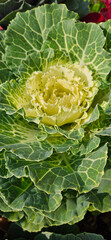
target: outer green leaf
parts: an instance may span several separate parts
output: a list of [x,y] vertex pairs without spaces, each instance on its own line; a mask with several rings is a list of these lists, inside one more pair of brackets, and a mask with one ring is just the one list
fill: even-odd
[[92,112],[91,113],[90,115],[89,113],[89,118],[87,122],[86,121],[84,125],[83,123],[83,126],[91,123],[99,119],[100,113],[98,105],[96,105],[96,106]]
[[102,178],[102,180],[99,186],[98,193],[108,193],[111,197],[111,169],[108,169]]
[[103,136],[111,136],[111,125],[108,125],[110,126],[106,128],[98,133],[98,135]]
[[[6,204],[2,198],[0,198],[0,211],[7,212],[5,213],[9,212],[13,212],[13,209]],[[22,215],[23,215],[23,214],[22,213]]]
[[96,210],[103,213],[103,212],[107,212],[111,211],[111,196],[109,194],[105,193],[98,193],[98,190],[94,190],[90,192],[86,195],[90,203],[91,203],[89,209],[91,211],[96,211]]
[[[18,179],[14,177],[7,179],[0,178],[0,183],[1,197],[5,204],[12,208],[14,212],[15,211],[20,211],[24,209],[24,207],[28,207],[33,208],[44,211],[48,212],[53,211],[57,208],[58,208],[61,202],[62,198],[62,197],[61,193],[57,193],[53,195],[54,194],[49,195],[43,192],[38,190],[32,183],[29,178],[22,178]],[[8,199],[7,197],[8,195]]]
[[86,65],[92,70],[94,78],[100,80],[104,81],[106,77],[110,70],[110,66],[108,66],[108,62],[107,59],[109,55],[103,48],[104,42],[105,44],[105,39],[103,33],[98,25],[91,23],[88,24],[80,22],[78,23],[74,23],[74,20],[70,19],[68,22],[64,21],[60,23],[53,27],[49,33],[46,41],[43,45],[42,49],[50,48],[60,50],[64,50],[68,52],[71,59],[75,62],[75,61],[79,62],[80,65]]
[[[44,132],[42,136],[40,130],[38,130],[37,126],[26,122],[25,120],[21,119],[19,115],[11,116],[6,115],[5,112],[1,112],[0,115],[0,150],[4,149],[4,148],[12,152],[21,158],[24,158],[28,160],[34,160],[39,161],[48,157],[52,154],[52,148],[50,144],[46,141],[45,142],[46,135],[45,137]],[[39,140],[41,139],[42,141]]]
[[25,213],[24,217],[20,222],[20,223],[25,230],[33,231],[33,230],[37,231],[39,226],[39,229],[39,230],[41,229],[40,227],[43,227],[43,225],[48,226],[58,225],[62,224],[67,223],[67,222],[72,224],[72,222],[74,223],[80,220],[84,217],[84,215],[86,212],[89,205],[88,201],[82,196],[81,196],[77,198],[76,194],[78,193],[74,192],[73,192],[71,196],[71,193],[65,195],[61,203],[60,207],[59,207],[53,212],[49,212],[49,213],[45,211],[43,212],[41,212],[35,209],[32,209],[24,208]]
[[6,177],[4,178],[9,177],[13,176],[12,175],[9,171],[8,173],[7,167],[6,169],[5,162],[4,151],[0,152],[0,177]]
[[89,204],[89,203],[86,198],[86,197],[82,195],[78,197],[76,192],[74,191],[71,191],[64,193],[64,198],[59,208],[57,208],[54,212],[48,213],[44,212],[45,217],[46,216],[53,221],[55,221],[55,225],[59,225],[67,223],[72,224],[73,224],[83,219],[84,216],[88,208]]
[[5,51],[4,48],[3,37],[4,39],[4,31],[0,31],[0,59],[2,59],[2,55],[3,55]]
[[9,79],[9,70],[6,64],[4,57],[5,50],[4,39],[4,32],[2,31],[0,31],[0,83],[5,81]]
[[54,154],[49,158],[45,161],[38,163],[33,162],[25,161],[22,159],[20,159],[12,154],[8,153],[6,153],[6,162],[7,167],[11,173],[15,175],[16,177],[29,176],[34,183],[39,189],[44,191],[48,193],[51,193],[61,191],[65,189],[72,189],[76,190],[80,192],[87,192],[91,190],[93,188],[99,185],[100,182],[103,174],[104,167],[106,163],[107,155],[107,149],[106,145],[98,149],[98,150],[86,155],[85,157],[80,157],[79,155],[75,156],[65,152],[66,153],[58,153]]
[[109,20],[105,22],[100,24],[100,27],[103,29],[104,33],[104,34],[106,38],[105,46],[106,50],[111,52],[111,20]]
[[[59,239],[64,240],[104,240],[104,238],[100,235],[95,234],[91,233],[79,233],[81,234],[77,234],[76,236],[72,234],[63,235],[55,234],[51,234],[49,239],[48,237],[49,240],[61,240]],[[36,237],[34,240],[38,240]]]
[[82,139],[84,136],[84,129],[83,128],[75,129],[75,130],[70,128],[70,126],[67,130],[67,126],[66,128],[61,129],[63,128],[58,128],[60,133],[68,138],[72,139],[81,140],[82,140]]
[[5,212],[7,211],[4,212],[0,211],[0,214],[8,219],[13,222],[16,222],[23,218],[23,212],[22,212],[18,211],[20,212],[14,211],[16,212],[12,211],[14,212]]
[[[76,157],[69,155],[69,158],[67,154],[62,154],[59,158],[62,162],[61,163],[62,167],[52,167],[51,165],[53,159],[53,155],[49,160],[49,164],[47,174],[45,173],[41,178],[39,177],[38,187],[46,191],[53,191],[61,189],[65,189],[69,188],[70,189],[74,189],[80,192],[85,192],[90,191],[92,187],[93,188],[98,185],[101,180],[101,174],[104,175],[102,174],[104,173],[100,173],[103,168],[104,170],[105,159],[107,158],[106,154],[107,150],[105,145],[104,147],[90,154],[83,158],[81,158],[78,156]],[[52,180],[53,184],[51,186],[50,183]],[[33,173],[32,178],[35,177]],[[60,164],[60,160],[59,160],[58,164]],[[103,160],[104,163],[102,163],[102,158]],[[36,183],[36,180],[33,181]]]
[[35,231],[34,232],[40,231],[43,227],[47,227],[52,225],[54,224],[53,221],[52,221],[44,216],[43,212],[37,210],[33,208],[32,209],[30,208],[26,208],[25,206],[24,211],[24,218],[18,222],[23,229],[31,232]]
[[30,53],[39,51],[41,48],[43,43],[46,39],[48,33],[52,27],[53,26],[59,22],[63,21],[63,19],[71,19],[71,18],[75,19],[74,22],[77,18],[77,14],[74,13],[67,10],[66,6],[64,5],[51,4],[36,8],[28,12],[24,13],[18,13],[16,17],[11,23],[6,32],[6,42],[7,46],[6,55],[7,61],[9,65],[12,65],[13,70],[17,67],[18,67],[22,60],[26,58]]
[[73,139],[72,140],[70,139],[65,138],[64,136],[59,136],[61,135],[56,136],[52,135],[54,136],[50,136],[48,139],[48,141],[56,151],[56,152],[60,153],[67,152],[70,148],[71,150],[73,149],[77,149],[79,146],[79,144],[77,140]]
[[94,150],[95,148],[99,147],[100,142],[100,138],[99,138],[95,136],[90,139],[86,139],[86,140],[85,144],[82,144],[80,148],[81,154],[82,155],[87,154]]
[[[4,110],[9,114],[11,114],[17,111],[17,110],[14,105],[14,101],[17,102],[17,98],[20,93],[23,97],[24,95],[23,96],[23,91],[24,90],[20,91],[21,90],[17,81],[16,83],[16,80],[11,80],[10,82],[8,81],[2,85],[1,84],[0,91],[0,109]],[[20,96],[18,100],[18,105],[19,105],[21,101],[22,103],[22,97],[20,100]],[[15,90],[16,88],[16,92]]]
[[[1,197],[6,204],[12,208],[14,213],[11,212],[3,213],[4,216],[8,216],[9,219],[12,218],[15,212],[16,211],[21,213],[21,210],[25,211],[24,218],[23,218],[19,221],[22,225],[24,229],[28,229],[30,231],[34,231],[35,229],[36,228],[32,229],[32,228],[39,220],[39,224],[36,230],[40,230],[43,226],[56,225],[57,225],[69,222],[76,222],[82,219],[84,216],[89,205],[89,202],[84,198],[86,197],[82,196],[78,197],[76,192],[67,194],[69,193],[64,194],[63,201],[60,193],[48,195],[34,187],[29,179],[25,178],[17,179],[15,177],[11,177],[13,178],[7,179],[0,178]],[[7,199],[7,195],[8,193],[8,197]]]
[[58,0],[58,2],[63,3],[65,3],[69,10],[73,11],[78,13],[80,17],[82,17],[88,14],[89,12],[89,7],[88,9],[89,2],[86,0],[87,1],[81,0],[83,1],[79,0],[64,0],[66,1],[62,0]]

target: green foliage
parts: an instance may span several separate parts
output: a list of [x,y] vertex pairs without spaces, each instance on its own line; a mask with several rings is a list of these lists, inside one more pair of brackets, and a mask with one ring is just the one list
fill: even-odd
[[24,12],[40,5],[46,4],[50,4],[54,3],[59,4],[61,3],[66,4],[66,5],[70,11],[71,10],[77,12],[79,15],[81,17],[87,14],[89,11],[88,4],[89,6],[88,0],[84,2],[84,0],[23,0],[25,1],[20,0],[16,1],[17,0],[1,0],[0,3],[0,25],[5,29],[6,29],[10,22],[15,17],[17,12]]
[[[11,220],[21,225],[25,230],[38,232],[44,227],[56,225],[61,225],[67,223],[71,225],[83,219],[87,211],[97,211],[102,212],[111,211],[110,171],[111,133],[111,105],[110,84],[111,42],[109,38],[110,32],[111,21],[98,25],[92,23],[88,24],[78,22],[78,15],[68,10],[65,5],[55,3],[50,5],[45,5],[31,10],[24,13],[18,13],[4,34],[0,34],[1,39],[0,62],[0,77],[1,81],[0,90],[0,197],[0,214]],[[69,119],[68,124],[58,124],[53,122],[57,115],[54,111],[58,105],[59,100],[66,104],[64,108],[59,104],[59,117]],[[77,236],[60,237],[64,239],[87,239],[91,236],[94,240],[97,236],[88,234],[82,234]],[[80,103],[79,99],[71,109],[71,105],[74,101],[71,102],[73,90],[76,97],[83,97]],[[45,117],[50,120],[47,125],[44,119]],[[75,106],[75,115],[71,115]],[[47,88],[49,95],[46,97]],[[46,92],[43,91],[46,85]],[[52,96],[52,92],[57,94]],[[97,239],[102,239],[99,235]],[[65,94],[66,100],[63,100]],[[56,104],[53,110],[53,104]],[[51,70],[53,67],[53,75]]]
[[70,10],[78,13],[80,17],[82,17],[88,14],[89,12],[89,4],[88,0],[83,1],[85,0],[58,0],[58,3],[62,3],[66,4],[67,8]]
[[[77,234],[76,236],[72,234],[64,235],[66,236],[61,235],[57,234],[59,235],[55,234],[51,234],[49,238],[45,238],[47,239],[52,240],[61,240],[59,239],[64,240],[90,240],[88,239],[93,240],[103,240],[103,237],[99,235],[87,233],[80,233],[82,234]],[[38,238],[33,239],[36,240],[38,240]]]
[[17,15],[15,14],[19,11],[20,12],[24,11],[23,12],[27,10],[32,8],[31,5],[30,6],[27,2],[19,0],[20,1],[10,0],[5,0],[7,1],[3,1],[1,2],[0,0],[0,25],[4,28],[6,28],[11,20]]
[[89,5],[90,12],[99,12],[101,8],[105,7],[105,4],[100,0],[95,0],[97,1],[93,0],[89,0],[90,4]]
[[101,235],[88,233],[81,233],[76,235],[74,234],[67,234],[65,235],[57,234],[49,232],[34,233],[30,233],[26,231],[23,231],[22,228],[20,228],[17,224],[13,223],[12,223],[9,228],[8,233],[9,239],[14,240],[25,240],[29,239],[34,240],[49,240],[47,239],[52,240],[90,240],[88,239],[93,240],[104,240],[104,239]]

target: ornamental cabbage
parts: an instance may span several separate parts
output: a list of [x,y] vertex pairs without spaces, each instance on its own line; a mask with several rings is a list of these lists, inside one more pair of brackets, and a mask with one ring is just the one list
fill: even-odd
[[5,32],[0,32],[1,47],[0,58],[0,163],[0,214],[21,225],[25,230],[32,231],[39,231],[44,227],[68,223],[73,224],[83,219],[87,211],[95,211],[104,212],[111,211],[111,193],[110,189],[111,171],[110,156],[111,146],[110,142],[111,138],[111,95],[110,90],[111,42],[109,37],[111,29],[111,20],[99,25],[92,23],[87,24],[79,21],[76,13],[68,11],[64,4],[51,4],[42,6],[23,13],[18,13]]
[[[25,113],[26,117],[33,118],[34,122],[38,123],[40,118],[42,123],[49,125],[53,125],[61,126],[65,124],[72,123],[76,124],[78,126],[87,119],[88,115],[87,111],[89,108],[98,90],[98,82],[93,80],[92,74],[90,70],[85,66],[80,66],[76,63],[74,64],[66,63],[63,65],[58,64],[52,65],[42,71],[33,72],[31,76],[29,77],[25,83],[20,82],[20,91],[24,83],[24,90],[19,93],[15,99],[11,99],[15,108],[19,109],[24,108]],[[22,101],[20,99],[21,97]]]

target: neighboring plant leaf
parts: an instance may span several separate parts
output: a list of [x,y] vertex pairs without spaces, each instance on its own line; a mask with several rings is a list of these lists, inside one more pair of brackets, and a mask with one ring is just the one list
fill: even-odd
[[22,12],[23,10],[23,12],[32,8],[32,6],[27,3],[26,2],[21,0],[17,1],[13,0],[8,0],[2,3],[0,3],[0,24],[5,30],[6,28],[12,19],[15,17],[17,12]]
[[[46,239],[49,240],[47,239],[52,240],[104,240],[104,239],[101,235],[90,233],[82,233],[75,235],[71,234],[63,235],[58,234],[50,233],[49,237]],[[33,239],[35,240],[39,240],[37,236]],[[48,233],[45,233],[47,234],[43,234],[47,236]],[[43,235],[42,233],[41,235]]]
[[80,18],[88,14],[89,12],[89,1],[87,0],[86,1],[82,0],[58,0],[58,3],[62,3],[66,4],[67,8],[72,11],[77,12],[79,14]]
[[105,7],[105,5],[101,0],[97,0],[95,3],[95,0],[89,0],[89,4],[90,2],[89,6],[90,12],[99,12],[101,8]]

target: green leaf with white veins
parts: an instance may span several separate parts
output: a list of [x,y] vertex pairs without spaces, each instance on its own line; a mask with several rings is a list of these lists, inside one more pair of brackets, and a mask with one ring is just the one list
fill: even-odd
[[89,206],[89,201],[87,201],[86,197],[82,195],[78,196],[77,193],[77,192],[68,190],[70,191],[68,191],[63,193],[63,200],[60,206],[53,212],[44,212],[44,215],[48,217],[50,219],[54,221],[56,225],[61,225],[62,223],[65,224],[65,223],[74,224],[74,223],[79,221],[83,219],[84,215],[86,212]]
[[13,175],[9,172],[8,171],[5,165],[5,151],[4,150],[0,152],[0,177],[4,177],[7,178],[12,176]]
[[87,193],[87,195],[86,196],[90,203],[91,203],[90,206],[88,210],[93,211],[97,211],[102,212],[102,213],[111,211],[111,203],[110,205],[111,200],[111,196],[107,193],[98,193],[98,190],[92,190],[91,192]]
[[103,23],[100,23],[100,26],[103,30],[106,37],[105,48],[105,49],[111,53],[111,20],[109,20]]
[[[14,211],[16,212],[12,211],[14,212],[9,211],[9,212],[4,211],[6,212],[2,211],[4,212],[0,211],[0,214],[8,219],[13,222],[16,222],[23,218],[23,212],[19,211],[20,212]],[[6,206],[6,208],[7,208],[7,207]]]
[[[11,116],[5,114],[5,112],[1,112],[0,115],[0,150],[4,149],[4,148],[12,152],[21,158],[25,158],[28,160],[34,160],[39,161],[48,157],[52,154],[52,148],[50,144],[46,141],[45,140],[46,136],[42,135],[40,131],[41,130],[38,130],[37,126],[26,122],[25,120],[21,119],[19,115]],[[42,141],[39,141],[41,137]]]
[[15,19],[10,24],[6,33],[6,42],[7,46],[6,53],[6,58],[9,65],[11,65],[14,71],[16,67],[18,67],[22,60],[26,58],[30,53],[39,51],[42,47],[43,43],[46,39],[47,35],[51,28],[59,22],[63,21],[65,19],[70,19],[72,18],[76,20],[74,20],[75,22],[78,17],[76,13],[68,11],[68,10],[65,5],[62,5],[52,4],[50,5],[46,5],[41,7],[35,8],[30,11],[28,11],[25,13],[20,14],[18,13]]
[[10,72],[5,61],[4,56],[5,51],[4,36],[4,31],[0,31],[0,85],[2,81],[3,82],[9,79],[9,72]]
[[98,135],[103,136],[111,136],[111,125],[110,125],[104,129],[101,130],[98,134]]
[[[5,203],[15,211],[21,211],[25,208],[23,207],[29,207],[48,212],[53,211],[60,206],[62,198],[62,197],[61,193],[49,194],[51,195],[46,194],[46,193],[41,191],[36,188],[29,178],[22,178],[18,179],[13,176],[13,177],[6,179],[0,178],[0,185],[1,197],[4,201],[4,203]],[[8,195],[8,199],[7,197]]]
[[29,208],[25,207],[24,209],[25,215],[24,213],[24,217],[20,222],[20,223],[25,230],[29,229],[29,231],[31,231],[37,228],[38,232],[45,224],[45,227],[56,225],[61,225],[61,223],[64,223],[65,224],[66,222],[71,223],[71,221],[76,222],[82,220],[88,208],[89,204],[89,203],[84,196],[81,196],[77,197],[77,193],[75,192],[72,193],[64,194],[60,207],[59,207],[54,211],[49,212],[45,211],[39,211],[38,209],[34,208]]
[[13,154],[11,153],[6,153],[5,155],[6,161],[6,165],[9,171],[17,177],[21,177],[24,176],[28,177],[29,176],[34,183],[39,189],[48,193],[59,192],[57,191],[62,191],[65,189],[71,189],[76,190],[81,193],[82,192],[87,192],[89,191],[93,188],[99,185],[100,182],[103,174],[104,174],[103,170],[106,163],[107,155],[107,149],[106,145],[87,155],[82,157],[78,155],[74,156],[68,153],[56,153],[51,156],[51,157],[46,159],[46,161],[37,162],[35,163],[34,161],[30,162],[28,161],[24,161],[24,159],[20,159]]
[[85,64],[86,65],[92,70],[94,78],[98,79],[99,80],[104,80],[109,72],[110,70],[110,66],[108,66],[107,58],[109,55],[103,48],[103,46],[105,42],[105,38],[103,34],[103,33],[98,25],[90,23],[86,25],[86,24],[81,22],[75,23],[73,19],[72,19],[67,22],[65,20],[62,22],[53,27],[49,33],[45,42],[42,47],[42,49],[50,48],[60,50],[64,50],[68,52],[70,57],[74,62],[77,61],[81,66]]
[[108,193],[111,197],[111,169],[108,169],[105,173],[102,178],[102,180],[99,186],[98,193]]

